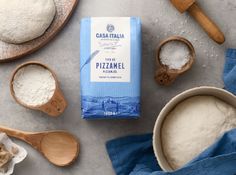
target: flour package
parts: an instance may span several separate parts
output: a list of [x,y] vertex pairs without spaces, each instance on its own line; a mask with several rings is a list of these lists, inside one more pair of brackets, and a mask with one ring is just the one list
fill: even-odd
[[95,119],[128,118],[136,118],[140,116],[140,92],[141,70],[141,22],[139,18],[135,17],[94,17],[90,18],[84,18],[81,22],[80,45],[80,62],[81,96],[81,105],[82,117],[85,119]]

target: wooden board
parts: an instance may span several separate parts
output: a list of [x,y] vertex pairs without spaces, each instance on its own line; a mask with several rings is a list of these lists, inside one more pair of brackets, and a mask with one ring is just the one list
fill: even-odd
[[0,41],[0,63],[9,61],[20,58],[33,52],[44,46],[46,44],[61,30],[69,19],[76,6],[78,2],[78,0],[54,0],[55,2],[56,8],[57,10],[56,15],[52,23],[45,33],[45,34],[40,37],[28,42],[19,45],[11,44]]

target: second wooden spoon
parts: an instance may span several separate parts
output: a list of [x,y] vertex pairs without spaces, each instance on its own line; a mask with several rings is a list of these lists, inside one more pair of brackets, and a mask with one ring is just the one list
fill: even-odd
[[77,158],[79,151],[79,143],[75,137],[69,133],[65,131],[50,131],[33,133],[31,132],[26,132],[8,128],[6,127],[0,126],[0,131],[5,133],[10,136],[13,137],[20,139],[26,142],[39,151],[52,163],[55,165],[60,166],[66,166],[71,164]]

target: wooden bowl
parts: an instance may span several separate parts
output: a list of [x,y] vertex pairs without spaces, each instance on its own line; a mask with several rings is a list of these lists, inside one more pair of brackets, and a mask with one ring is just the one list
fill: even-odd
[[[194,62],[196,56],[194,47],[193,46],[191,43],[191,42],[184,38],[179,36],[172,36],[162,41],[159,45],[157,49],[156,56],[156,63],[159,68],[156,72],[155,76],[155,80],[161,85],[169,85],[174,82],[175,79],[180,75],[184,73],[189,70],[192,66]],[[160,55],[162,47],[166,44],[173,41],[176,41],[181,42],[188,46],[190,53],[190,57],[188,62],[180,69],[171,69],[166,65],[163,64],[160,59]]]
[[[39,62],[32,61],[23,64],[17,67],[14,71],[11,77],[10,84],[10,88],[11,94],[17,103],[25,107],[30,109],[37,110],[41,111],[49,115],[49,116],[56,117],[63,113],[66,107],[67,107],[67,103],[64,97],[62,92],[59,87],[59,83],[57,79],[56,74],[47,66],[46,65]],[[50,71],[54,78],[56,85],[56,87],[53,95],[50,100],[46,103],[41,105],[36,106],[32,106],[27,104],[23,102],[15,96],[15,93],[13,87],[14,78],[17,72],[22,68],[29,65],[37,65],[42,67]]]

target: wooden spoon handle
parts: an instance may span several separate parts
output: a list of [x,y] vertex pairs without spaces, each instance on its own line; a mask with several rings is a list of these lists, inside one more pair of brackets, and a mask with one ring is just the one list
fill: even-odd
[[2,126],[0,126],[0,131],[5,133],[9,136],[23,140],[26,140],[27,137],[27,133],[25,132],[13,129]]
[[195,3],[188,9],[189,12],[197,21],[203,28],[212,39],[219,44],[220,44],[224,43],[225,39],[224,35],[216,24],[206,15],[204,13],[199,6]]
[[178,76],[178,74],[176,73],[170,73],[166,67],[161,67],[160,69],[156,71],[155,78],[156,82],[160,84],[160,85],[167,86],[171,85],[175,80]]

